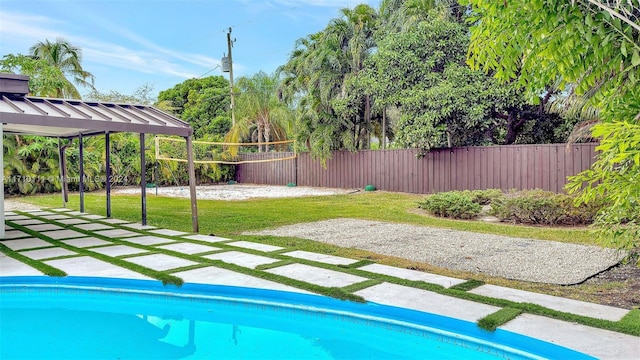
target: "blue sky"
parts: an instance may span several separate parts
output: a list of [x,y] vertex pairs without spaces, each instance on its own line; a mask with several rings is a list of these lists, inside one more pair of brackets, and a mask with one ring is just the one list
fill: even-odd
[[[253,74],[261,70],[270,73],[285,62],[297,39],[323,29],[331,19],[339,15],[339,9],[366,2],[377,8],[378,0],[177,0],[0,0],[0,55],[26,53],[31,45],[47,39],[52,41],[61,36],[83,49],[83,67],[95,75],[95,87],[102,92],[114,90],[128,95],[147,82],[154,87],[154,95],[189,78],[213,75],[229,75],[218,68],[222,54],[227,52],[226,31],[232,26],[232,38],[237,39],[233,48],[234,77]],[[88,90],[79,89],[84,94]]]

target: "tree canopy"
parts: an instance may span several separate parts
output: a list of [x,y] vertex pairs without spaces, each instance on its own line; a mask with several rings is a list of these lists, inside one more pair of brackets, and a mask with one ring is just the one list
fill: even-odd
[[640,92],[640,9],[635,2],[616,2],[612,5],[596,0],[581,0],[569,2],[560,0],[512,1],[502,3],[468,0],[472,13],[471,44],[469,52],[469,63],[472,67],[493,73],[496,78],[504,82],[516,81],[524,90],[529,100],[535,102],[540,93],[544,94],[550,84],[556,84],[560,90],[570,90],[579,95],[587,95],[592,105],[598,108],[601,123],[593,127],[593,135],[601,140],[599,158],[593,168],[575,177],[569,189],[573,191],[583,191],[579,201],[589,202],[601,197],[610,205],[596,218],[596,224],[600,225],[602,239],[623,247],[636,248],[640,246]]
[[193,128],[195,138],[202,138],[207,134],[216,134],[221,137],[229,130],[231,122],[228,113],[230,102],[230,92],[228,80],[221,76],[208,76],[210,77],[189,79],[171,88],[160,92],[158,96],[158,101],[165,110],[172,111],[176,116],[189,123]]

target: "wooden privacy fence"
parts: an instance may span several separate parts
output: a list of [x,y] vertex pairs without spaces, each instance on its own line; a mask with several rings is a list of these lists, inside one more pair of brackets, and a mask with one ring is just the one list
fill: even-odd
[[[299,186],[342,188],[361,188],[370,183],[380,190],[414,193],[431,193],[454,190],[499,188],[504,189],[529,189],[538,188],[555,192],[562,192],[568,176],[574,175],[590,167],[595,159],[597,144],[573,144],[569,148],[564,144],[520,145],[434,149],[421,157],[417,149],[375,150],[354,152],[344,151],[334,152],[325,169],[307,153],[298,154],[298,159],[261,163],[237,165],[236,182],[272,185],[285,185],[293,182]],[[256,159],[291,156],[291,153],[244,154],[242,159]]]

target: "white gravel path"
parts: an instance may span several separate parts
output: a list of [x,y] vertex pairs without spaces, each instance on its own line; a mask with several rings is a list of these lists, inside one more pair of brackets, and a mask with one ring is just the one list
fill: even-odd
[[334,219],[325,221],[298,224],[246,234],[296,237],[318,241],[349,248],[355,248],[430,264],[440,267],[473,272],[483,273],[488,275],[527,281],[568,285],[579,283],[596,274],[616,264],[623,258],[624,254],[612,249],[566,243],[510,237],[412,225],[350,219]]
[[4,211],[21,210],[37,210],[41,208],[38,206],[22,202],[18,200],[10,198],[5,198],[4,201]]

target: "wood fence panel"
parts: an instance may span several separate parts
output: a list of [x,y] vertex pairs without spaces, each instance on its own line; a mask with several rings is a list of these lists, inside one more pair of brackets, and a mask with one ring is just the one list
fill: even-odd
[[[369,183],[381,190],[415,193],[428,193],[454,190],[499,188],[507,190],[511,188],[526,189],[538,188],[561,193],[566,183],[566,178],[588,168],[595,160],[597,144],[575,144],[568,147],[564,144],[543,144],[539,145],[523,145],[455,148],[449,149],[434,149],[420,156],[417,149],[370,150],[354,153],[346,151],[336,151],[323,169],[319,161],[314,161],[308,153],[298,154],[298,159],[255,163],[240,164],[236,166],[236,180],[241,183],[280,185],[295,183],[302,186],[349,188],[362,188]],[[257,153],[241,155],[243,160],[262,160],[292,156],[294,153]]]

